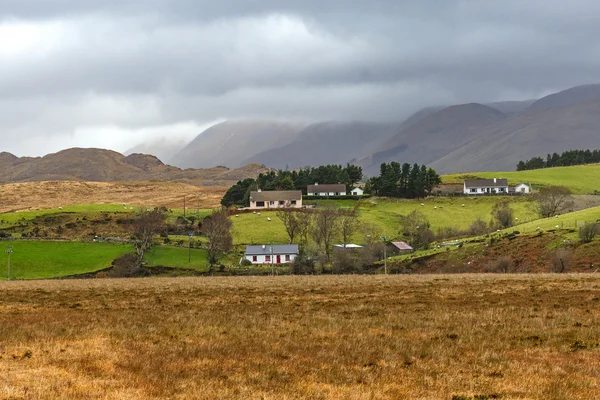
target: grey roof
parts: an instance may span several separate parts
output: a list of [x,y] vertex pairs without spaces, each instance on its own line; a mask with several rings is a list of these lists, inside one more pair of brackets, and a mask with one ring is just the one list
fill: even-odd
[[302,200],[302,192],[298,190],[299,191],[260,191],[262,192],[254,191],[250,191],[250,201],[275,201],[298,200]]
[[298,245],[294,244],[289,245],[264,245],[260,245],[246,246],[245,255],[260,255],[283,254],[298,254],[299,252]]
[[307,191],[308,193],[331,192],[335,193],[338,192],[346,192],[346,186],[343,184],[320,184],[318,185],[308,185],[307,187]]
[[496,183],[494,183],[494,179],[474,179],[472,180],[465,180],[464,183],[466,188],[492,187],[508,187],[508,179],[496,179]]

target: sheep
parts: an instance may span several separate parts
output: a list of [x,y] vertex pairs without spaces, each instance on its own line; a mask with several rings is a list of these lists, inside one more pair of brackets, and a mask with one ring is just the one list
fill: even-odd
[[465,206],[464,202],[462,205],[461,203],[461,207],[465,207]]
[[61,206],[57,208],[60,210],[63,210],[63,207]]
[[424,206],[424,203],[421,203],[421,206]]
[[437,206],[434,206],[434,209],[437,209]]
[[270,223],[271,219],[270,216],[269,218],[268,216],[267,221],[269,221]]

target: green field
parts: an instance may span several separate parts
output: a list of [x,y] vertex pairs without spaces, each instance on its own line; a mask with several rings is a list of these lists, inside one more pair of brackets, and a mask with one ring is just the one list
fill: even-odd
[[7,255],[5,251],[9,245],[14,247],[11,256],[11,279],[31,279],[60,277],[97,271],[111,266],[112,261],[123,254],[132,251],[132,246],[124,244],[39,241],[8,241],[0,243],[2,253],[0,253],[0,279],[7,279]]
[[578,229],[578,223],[590,222],[594,222],[600,219],[600,206],[588,209],[564,214],[554,218],[541,219],[516,226],[515,228],[524,233],[531,233],[537,231],[538,226],[542,231],[546,230],[561,229]]
[[462,183],[466,179],[472,179],[473,177],[486,178],[507,178],[510,185],[516,185],[522,183],[531,184],[534,189],[547,186],[564,186],[570,188],[574,194],[591,194],[596,190],[600,191],[600,164],[578,166],[549,168],[525,171],[495,172],[478,172],[454,174],[442,176],[443,183]]
[[145,254],[145,259],[148,267],[159,266],[193,269],[201,271],[207,271],[209,266],[207,250],[190,248],[190,261],[188,261],[188,248],[177,247],[173,246],[163,246],[155,245]]
[[[455,198],[439,197],[422,200],[416,200],[373,198],[361,201],[358,212],[361,228],[370,225],[376,228],[368,230],[378,236],[384,235],[397,239],[400,226],[400,216],[408,214],[415,210],[423,213],[429,220],[434,233],[438,228],[449,227],[455,227],[461,229],[467,229],[474,220],[479,217],[488,222],[494,204],[504,201],[510,201],[515,217],[521,222],[532,221],[537,218],[531,208],[527,197],[467,197]],[[253,244],[268,243],[272,240],[276,243],[287,243],[289,239],[281,222],[277,217],[275,212],[262,212],[261,215],[248,213],[232,217],[234,228],[234,243],[239,244]],[[361,243],[365,241],[364,232],[358,232],[354,235],[353,240]],[[331,200],[319,201],[319,206],[335,206],[337,201]],[[341,203],[342,208],[351,208],[356,202],[344,199]]]

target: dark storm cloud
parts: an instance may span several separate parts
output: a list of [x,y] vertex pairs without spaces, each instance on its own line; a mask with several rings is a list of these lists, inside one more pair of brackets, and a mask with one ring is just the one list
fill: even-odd
[[595,39],[600,32],[596,16],[600,14],[600,2],[593,0],[488,1],[466,0],[364,1],[360,0],[300,1],[250,0],[210,1],[178,0],[99,1],[77,0],[3,0],[0,13],[0,137],[17,137],[7,149],[23,154],[37,154],[73,145],[104,145],[121,150],[150,136],[195,134],[194,129],[217,119],[243,117],[325,119],[400,119],[422,106],[459,102],[523,99],[580,84],[600,81],[600,46]]

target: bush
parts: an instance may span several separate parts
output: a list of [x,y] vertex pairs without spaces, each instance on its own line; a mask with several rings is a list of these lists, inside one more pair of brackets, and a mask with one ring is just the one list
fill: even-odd
[[313,274],[315,273],[315,264],[314,260],[307,255],[305,250],[301,247],[298,255],[290,265],[290,273],[298,275]]
[[148,274],[146,270],[138,265],[137,259],[136,255],[132,254],[125,254],[114,260],[112,265],[113,269],[109,272],[109,276],[114,277],[129,277],[144,276]]
[[488,226],[486,222],[484,221],[479,217],[471,224],[469,228],[469,232],[471,236],[478,236],[483,235],[489,232]]
[[565,273],[568,269],[573,255],[573,251],[568,248],[561,248],[556,250],[552,256],[551,263],[551,268],[552,272],[559,273]]
[[359,272],[361,268],[360,267],[356,254],[350,251],[341,250],[334,252],[332,272],[337,274],[352,273]]
[[494,228],[499,229],[503,229],[508,228],[512,226],[514,222],[514,216],[513,211],[510,206],[508,202],[503,202],[495,204],[492,210],[492,223],[490,224]]
[[584,226],[580,227],[579,230],[579,236],[580,240],[584,243],[590,243],[594,239],[598,232],[600,228],[600,225],[597,223],[585,223]]
[[241,266],[246,267],[252,266],[252,262],[246,258],[243,258],[240,263]]
[[495,273],[508,273],[515,272],[515,266],[513,260],[507,256],[503,256],[489,263],[486,267],[486,272]]

